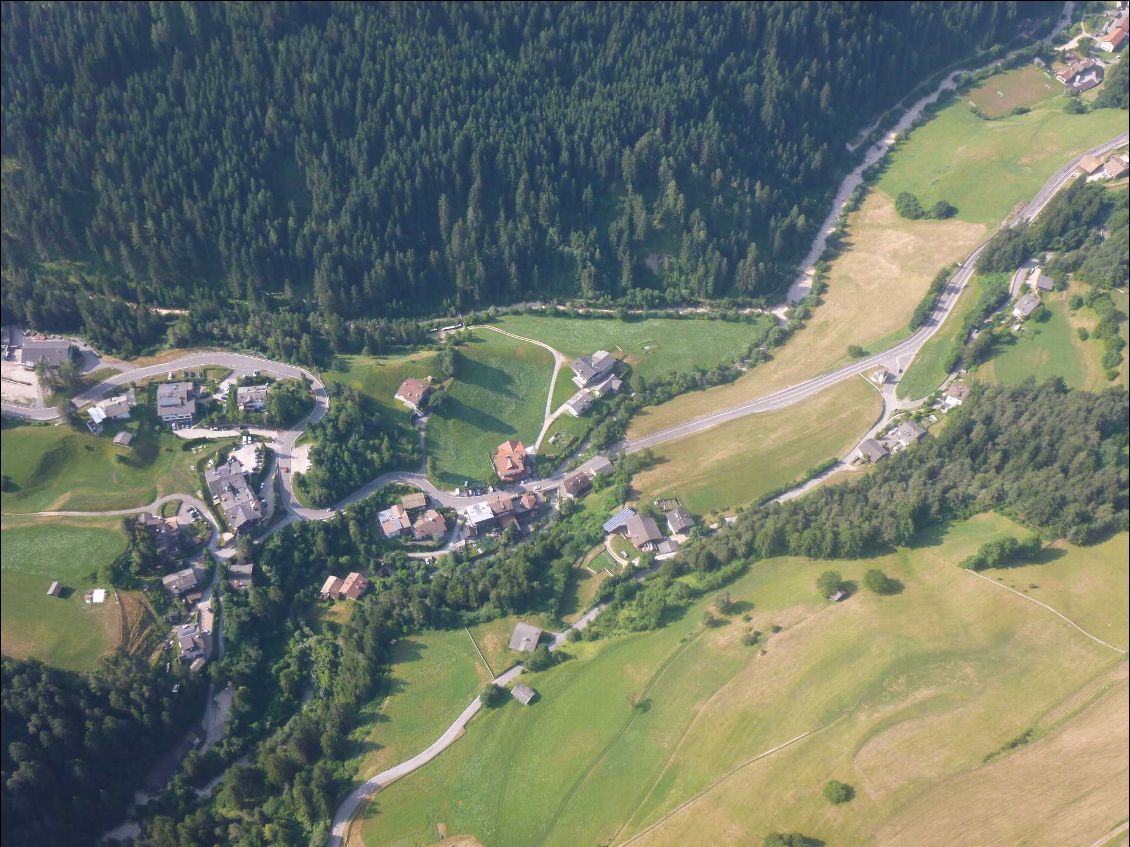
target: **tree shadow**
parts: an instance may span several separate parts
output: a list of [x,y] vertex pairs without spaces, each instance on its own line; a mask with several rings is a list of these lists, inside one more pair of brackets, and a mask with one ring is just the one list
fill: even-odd
[[477,429],[510,435],[516,434],[517,430],[509,423],[495,416],[481,410],[469,406],[456,398],[449,395],[442,417],[459,421]]
[[755,608],[755,604],[749,601],[743,600],[731,601],[729,608],[728,614],[742,614],[750,612]]
[[905,589],[904,583],[900,580],[888,577],[886,587],[882,594],[885,596],[893,596],[901,594]]
[[460,371],[458,381],[475,385],[485,390],[505,394],[512,397],[517,396],[512,387],[514,380],[512,376],[500,367],[477,361],[467,361]]

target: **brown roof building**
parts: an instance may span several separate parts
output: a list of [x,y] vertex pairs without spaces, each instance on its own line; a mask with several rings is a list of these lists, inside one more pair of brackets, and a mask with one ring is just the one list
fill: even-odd
[[394,538],[411,528],[412,524],[408,514],[400,504],[394,504],[393,506],[378,513],[378,521],[386,538]]
[[577,472],[567,477],[562,483],[561,486],[562,495],[569,498],[574,498],[582,495],[591,488],[591,481],[588,475],[582,472]]
[[357,572],[350,572],[342,583],[340,590],[340,596],[355,600],[359,598],[368,588],[370,584],[366,577]]
[[529,473],[528,456],[525,447],[520,441],[509,440],[500,444],[492,458],[492,463],[499,478],[505,482],[516,482],[526,477]]
[[514,511],[514,499],[513,495],[507,492],[500,491],[490,494],[487,500],[488,505],[495,516],[499,516],[510,513]]
[[427,537],[435,541],[442,539],[446,533],[447,529],[445,520],[441,514],[433,509],[429,509],[420,516],[413,525],[414,536],[418,539]]
[[664,537],[654,519],[645,515],[634,514],[625,522],[625,528],[629,539],[635,547],[641,551],[647,551],[654,550],[657,544],[662,541]]
[[335,600],[339,598],[343,581],[339,578],[331,575],[325,581],[320,591],[321,598]]
[[408,378],[403,381],[394,396],[399,401],[403,403],[416,412],[421,412],[428,395],[431,391],[431,387],[426,383],[414,378]]
[[417,492],[404,495],[401,499],[400,503],[404,510],[411,512],[427,508],[427,496],[423,493]]

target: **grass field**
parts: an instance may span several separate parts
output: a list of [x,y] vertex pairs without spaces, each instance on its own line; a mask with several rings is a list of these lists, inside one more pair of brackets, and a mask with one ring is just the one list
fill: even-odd
[[975,104],[980,111],[992,119],[1008,115],[1016,107],[1031,107],[1040,102],[1063,94],[1063,87],[1032,64],[1018,68],[992,77],[970,91],[964,99]]
[[699,514],[749,504],[766,493],[798,478],[807,470],[830,458],[840,458],[856,444],[877,420],[881,410],[881,398],[873,386],[861,378],[849,380],[795,406],[775,412],[749,416],[687,438],[672,441],[653,450],[658,464],[636,475],[633,485],[641,492],[641,503],[662,495],[678,496],[690,510]]
[[411,377],[423,380],[428,376],[440,377],[435,370],[436,353],[432,351],[421,351],[412,354],[392,356],[347,355],[334,357],[332,368],[320,374],[325,382],[333,381],[348,385],[367,395],[377,402],[393,419],[407,423],[409,419],[409,409],[394,399],[395,392],[404,379]]
[[[1125,131],[1126,117],[1120,110],[1104,109],[1077,116],[1063,113],[1064,94],[1039,103],[1027,114],[986,121],[974,115],[963,97],[914,132],[910,140],[893,155],[889,169],[880,179],[878,187],[892,196],[906,190],[915,194],[926,209],[942,198],[957,207],[957,219],[994,226],[1020,203],[1030,200],[1051,174],[1074,155]],[[992,91],[1000,86],[1000,77],[987,81]]]
[[586,611],[596,594],[597,590],[607,575],[603,568],[613,566],[605,551],[600,547],[598,554],[588,561],[588,568],[580,566],[573,569],[570,583],[566,590],[561,609],[561,617],[565,623],[573,623]]
[[[1126,659],[1073,631],[1045,610],[962,572],[954,563],[986,541],[1016,529],[1007,520],[989,515],[927,533],[914,550],[901,550],[875,560],[833,564],[848,579],[858,582],[868,567],[877,566],[901,582],[901,593],[883,598],[862,592],[837,606],[818,597],[814,577],[829,564],[785,557],[761,563],[728,588],[753,618],[703,630],[700,616],[710,597],[660,630],[570,646],[570,661],[524,680],[541,694],[529,708],[513,703],[475,718],[464,737],[432,765],[380,792],[353,830],[370,847],[433,844],[442,833],[471,836],[489,845],[665,844],[759,844],[769,829],[800,831],[831,844],[1092,843],[1126,815]],[[1126,593],[1125,570],[1090,571],[1087,551],[1072,551],[1051,565],[1076,560],[1095,596]],[[853,785],[858,796],[845,806],[831,807],[818,792],[831,777]],[[1033,726],[1038,740],[983,766],[984,756]],[[1127,627],[1125,603],[1105,610],[1096,600],[1097,624]],[[751,626],[765,634],[759,649],[743,646],[739,636]],[[750,759],[807,732],[812,734],[757,762]]]
[[870,352],[909,332],[907,325],[910,315],[939,269],[962,258],[984,236],[985,227],[954,221],[909,221],[899,217],[889,196],[873,191],[850,217],[845,252],[832,263],[827,293],[806,326],[774,353],[774,360],[760,365],[734,383],[677,397],[670,402],[644,410],[632,423],[629,437],[636,437],[785,388],[846,362],[848,345],[858,344]]
[[[35,519],[5,517],[0,540],[0,627],[3,654],[23,658],[33,657],[55,666],[72,670],[91,670],[101,656],[118,644],[121,636],[119,607],[112,595],[104,605],[89,606],[84,603],[84,590],[97,584],[90,575],[125,551],[128,542],[117,520]],[[50,597],[45,592],[55,579],[65,585],[64,597]]]
[[186,442],[167,432],[157,433],[147,422],[129,421],[126,427],[135,434],[132,450],[113,445],[110,434],[95,436],[63,426],[18,426],[4,429],[0,449],[4,475],[13,488],[0,494],[0,503],[5,512],[69,511],[98,511],[130,508],[145,505],[164,494],[197,492],[199,485],[193,464],[199,457],[184,449]]
[[470,342],[460,347],[459,371],[448,392],[447,402],[442,412],[435,412],[428,418],[427,447],[429,461],[434,459],[439,483],[447,486],[462,485],[465,479],[484,480],[493,475],[489,457],[501,442],[513,438],[531,446],[541,428],[553,365],[552,355],[542,348],[489,331],[478,331]]
[[[755,326],[744,322],[708,321],[693,319],[650,319],[626,321],[609,318],[570,318],[533,315],[507,315],[495,320],[496,325],[516,334],[540,340],[571,357],[604,349],[619,355],[623,351],[625,361],[632,366],[634,372],[648,380],[673,372],[687,372],[696,367],[707,369],[732,362],[745,353],[748,346],[758,341],[763,331],[772,326],[772,318],[765,318]],[[566,400],[575,388],[566,378],[566,384],[572,389],[562,398]]]
[[977,369],[977,379],[1015,386],[1032,376],[1039,381],[1055,376],[1061,377],[1068,386],[1091,390],[1100,389],[1108,384],[1101,366],[1102,348],[1097,341],[1083,341],[1077,335],[1075,326],[1081,324],[1069,312],[1066,292],[1053,292],[1043,296],[1047,319],[1025,321],[1019,334],[1014,334],[1014,343],[1006,345],[991,359]]
[[393,649],[388,695],[367,705],[358,716],[358,724],[369,728],[361,745],[363,752],[359,773],[362,780],[422,751],[436,739],[490,678],[469,637],[463,629],[420,633],[400,639]]

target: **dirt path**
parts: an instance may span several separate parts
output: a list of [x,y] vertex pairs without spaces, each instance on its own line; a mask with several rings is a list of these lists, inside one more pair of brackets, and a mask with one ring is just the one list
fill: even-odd
[[545,407],[542,426],[532,448],[537,450],[552,424],[563,411],[563,406],[554,411],[552,404],[557,379],[562,366],[568,364],[569,359],[559,351],[544,342],[512,333],[495,326],[484,324],[480,328],[491,330],[508,337],[538,346],[550,352],[554,357],[554,366],[550,381]]

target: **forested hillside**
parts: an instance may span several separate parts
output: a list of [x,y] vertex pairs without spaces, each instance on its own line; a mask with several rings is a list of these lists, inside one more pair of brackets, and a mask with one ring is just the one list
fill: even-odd
[[177,342],[231,334],[224,321],[252,322],[258,309],[318,311],[317,325],[290,327],[289,349],[311,330],[347,344],[340,322],[356,317],[411,316],[544,294],[629,295],[645,287],[691,296],[770,295],[785,282],[849,155],[844,143],[933,70],[1016,34],[1019,16],[1052,13],[1056,3],[487,4],[181,4],[3,4],[3,253],[5,314],[56,330],[110,325],[135,348],[165,330],[149,312],[112,301],[194,309],[174,330]]

